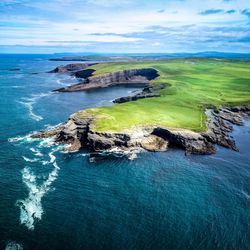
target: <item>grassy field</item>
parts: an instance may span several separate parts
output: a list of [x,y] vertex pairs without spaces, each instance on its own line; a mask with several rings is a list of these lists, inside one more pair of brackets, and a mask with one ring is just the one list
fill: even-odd
[[161,97],[144,99],[139,100],[107,107],[96,108],[78,112],[78,116],[92,115],[94,114],[97,118],[94,125],[96,131],[103,131],[118,132],[127,130],[135,126],[156,125],[167,127],[180,128],[184,128],[196,131],[202,131],[206,130],[206,124],[205,107],[212,105],[217,108],[224,105],[234,106],[242,104],[250,103],[250,61],[237,61],[193,58],[195,59],[179,59],[159,61],[143,62],[115,63],[108,63],[95,65],[89,68],[96,69],[95,75],[100,75],[111,72],[119,71],[127,69],[151,67],[159,71],[160,76],[151,82],[154,84],[164,83],[172,85],[161,91]]

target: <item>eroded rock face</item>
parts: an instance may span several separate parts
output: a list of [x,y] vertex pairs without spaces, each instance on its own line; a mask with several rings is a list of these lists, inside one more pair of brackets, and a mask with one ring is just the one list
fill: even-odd
[[122,103],[131,101],[135,101],[139,99],[150,98],[155,97],[159,97],[160,95],[160,91],[168,86],[168,84],[156,84],[154,85],[145,87],[141,92],[132,96],[130,96],[118,98],[113,101],[115,103]]
[[169,141],[164,139],[161,137],[151,134],[148,136],[144,136],[141,141],[140,144],[140,146],[144,149],[148,151],[155,152],[163,151],[167,151],[168,147]]
[[124,84],[128,85],[131,84],[135,85],[136,84],[144,85],[148,84],[150,80],[154,79],[159,76],[158,71],[152,68],[146,68],[144,69],[139,69],[127,70],[106,74],[104,75],[87,78],[81,83],[72,85],[65,88],[63,88],[55,90],[56,91],[63,92],[67,92],[80,91],[106,87]]
[[87,148],[95,152],[109,150],[116,148],[126,151],[132,148],[141,148],[150,151],[165,151],[170,147],[176,147],[184,149],[187,154],[212,154],[216,152],[215,144],[216,144],[229,148],[233,150],[237,150],[234,140],[229,136],[232,129],[231,123],[242,125],[242,118],[250,114],[250,105],[246,106],[243,108],[223,108],[216,112],[210,109],[206,111],[208,119],[207,120],[208,131],[200,133],[184,129],[177,129],[156,127],[148,128],[138,128],[127,133],[110,133],[96,132],[91,128],[95,117],[90,117],[80,118],[76,115],[71,116],[66,124],[58,127],[55,130],[40,132],[31,137],[41,138],[54,136],[56,142],[70,144],[65,150],[74,151],[83,148]]
[[171,129],[159,128],[155,128],[153,132],[153,134],[158,136],[164,139],[169,141],[169,145],[170,145],[181,148],[185,150],[187,154],[212,154],[216,152],[214,145],[206,140],[201,134],[192,131],[181,129]]
[[50,73],[71,73],[79,71],[91,66],[95,64],[93,63],[71,63],[73,64],[62,65],[57,67],[51,71],[47,72]]

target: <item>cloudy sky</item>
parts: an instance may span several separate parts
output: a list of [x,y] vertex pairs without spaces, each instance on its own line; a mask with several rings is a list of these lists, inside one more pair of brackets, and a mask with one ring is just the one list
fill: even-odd
[[144,52],[187,52],[210,51],[250,52],[250,0],[244,0],[52,0],[48,1],[40,0],[0,0],[0,52],[40,53],[61,52],[109,52],[113,53]]

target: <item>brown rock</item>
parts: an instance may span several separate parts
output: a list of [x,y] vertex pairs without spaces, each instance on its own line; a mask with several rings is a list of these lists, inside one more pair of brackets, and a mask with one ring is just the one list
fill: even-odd
[[145,149],[146,150],[154,152],[162,151],[166,151],[168,148],[168,141],[163,139],[160,137],[151,134],[151,135],[148,136],[143,138],[141,142],[141,147]]

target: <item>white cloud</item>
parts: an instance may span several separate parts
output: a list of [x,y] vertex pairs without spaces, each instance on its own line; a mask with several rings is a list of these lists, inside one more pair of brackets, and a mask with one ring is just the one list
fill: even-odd
[[[53,0],[45,2],[40,0],[35,1],[27,0],[22,1],[18,0],[2,0],[0,3],[5,4],[13,3],[11,9],[7,8],[1,11],[0,19],[1,31],[0,29],[1,45],[13,45],[17,44],[28,45],[34,44],[48,46],[52,44],[47,41],[57,41],[57,45],[83,44],[87,46],[91,44],[103,43],[132,45],[136,48],[150,46],[156,49],[164,47],[173,47],[173,42],[178,43],[174,45],[180,48],[185,38],[194,44],[198,39],[205,41],[210,37],[218,37],[230,39],[237,36],[241,37],[247,34],[243,31],[221,31],[213,28],[223,26],[232,27],[245,26],[248,19],[243,15],[241,15],[240,10],[248,7],[247,1],[243,0],[237,0],[226,3],[218,0],[200,1],[196,0],[176,1],[150,0],[146,1],[138,0],[88,0],[84,1],[80,0]],[[236,13],[232,15],[220,13],[203,16],[198,13],[213,8],[226,10],[235,9]],[[191,28],[179,28],[185,25],[191,25],[196,24]],[[155,26],[161,26],[166,29],[156,29]],[[103,35],[89,35],[95,33],[104,33]],[[163,9],[166,11],[160,13],[156,11]],[[25,11],[22,12],[21,3]],[[158,36],[166,40],[159,40]],[[105,33],[113,33],[109,35],[105,35]],[[16,9],[14,7],[16,3]]]

